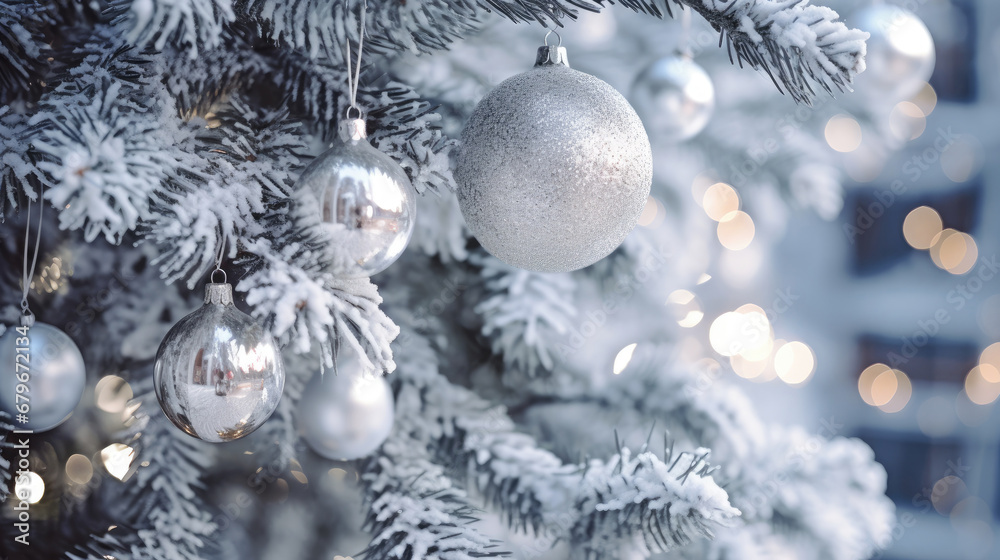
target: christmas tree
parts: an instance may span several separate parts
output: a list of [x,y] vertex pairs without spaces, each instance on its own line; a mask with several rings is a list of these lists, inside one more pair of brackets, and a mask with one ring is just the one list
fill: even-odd
[[[36,320],[64,331],[83,353],[87,388],[68,420],[43,433],[22,434],[16,408],[3,416],[3,550],[9,558],[284,558],[461,559],[802,558],[845,560],[869,558],[885,546],[894,521],[883,469],[862,441],[762,422],[747,397],[725,380],[719,361],[687,344],[703,313],[694,294],[728,255],[752,243],[766,251],[790,211],[812,211],[831,219],[841,210],[840,180],[823,138],[796,116],[799,107],[822,115],[864,69],[866,33],[847,27],[833,10],[801,0],[622,0],[614,9],[601,0],[412,0],[408,2],[295,0],[103,0],[47,2],[0,0],[0,209],[2,213],[0,319],[13,339],[29,306]],[[479,101],[504,78],[529,69],[542,42],[567,46],[571,65],[627,93],[645,64],[663,55],[706,64],[715,83],[712,121],[692,126],[710,103],[673,116],[685,139],[657,136],[650,121],[652,188],[638,199],[637,226],[610,255],[578,270],[536,272],[513,267],[486,251],[463,218],[466,202],[458,196],[464,128]],[[216,434],[231,443],[208,443],[202,430],[224,411],[194,401],[168,420],[156,352],[175,324],[202,305],[204,286],[219,268],[232,283],[235,301],[280,347],[284,384],[253,386],[281,393],[266,422]],[[360,213],[330,218],[323,203],[303,197],[302,172],[338,141],[343,125],[361,115],[361,137],[401,169],[414,192],[416,224],[400,259],[372,277],[344,272],[356,259],[357,242],[324,222],[364,221]],[[778,348],[768,311],[755,307],[733,312],[731,362],[772,363]],[[783,142],[751,159],[763,129],[784,116]],[[372,227],[393,232],[380,255],[397,245],[401,211]],[[213,372],[203,386],[216,396],[239,390]],[[387,379],[366,378],[364,391],[342,378],[361,372]],[[690,186],[712,220],[690,212]],[[582,229],[595,215],[557,216]],[[548,178],[544,153],[531,167]],[[29,465],[19,463],[18,449],[31,447]],[[516,200],[528,211],[549,203]]]

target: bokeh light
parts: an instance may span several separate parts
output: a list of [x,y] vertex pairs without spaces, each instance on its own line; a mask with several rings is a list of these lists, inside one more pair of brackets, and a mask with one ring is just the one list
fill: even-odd
[[934,238],[930,253],[932,260],[936,266],[953,274],[959,275],[967,273],[974,267],[978,257],[978,248],[974,239],[968,234],[950,228],[944,230]]
[[729,185],[725,183],[715,183],[707,189],[702,200],[702,205],[707,215],[713,220],[718,222],[731,213],[739,210],[740,206],[740,200],[736,191]]
[[926,250],[931,248],[935,239],[943,230],[943,223],[938,211],[928,206],[920,206],[911,211],[904,220],[903,229],[904,236],[908,244],[915,249]]
[[895,390],[886,404],[879,405],[879,409],[887,413],[896,413],[902,411],[909,402],[912,396],[912,385],[908,376],[903,372],[897,369],[893,369],[892,372],[895,378]]
[[33,472],[27,472],[26,475],[16,475],[15,481],[14,495],[19,499],[31,504],[36,504],[41,500],[45,492],[45,486],[44,482],[40,476]]
[[825,128],[825,137],[830,147],[838,152],[847,153],[855,151],[861,144],[863,139],[861,126],[856,119],[849,115],[843,114],[839,114],[831,118],[828,122]]
[[627,367],[631,361],[635,350],[637,346],[637,343],[633,343],[626,346],[618,352],[614,360],[613,369],[613,373],[616,375],[621,374]]
[[740,211],[735,211],[729,213],[721,219],[718,225],[717,230],[718,239],[723,246],[730,250],[737,251],[742,250],[749,246],[753,240],[755,235],[755,226],[753,220],[747,213]]
[[[859,393],[864,402],[872,406],[877,406],[873,392],[875,380],[879,378],[884,373],[892,371],[890,367],[881,363],[876,363],[866,368],[861,374],[858,381],[858,385]],[[887,398],[884,402],[889,402]]]
[[655,228],[661,225],[666,219],[666,209],[655,197],[649,196],[639,219],[638,224],[643,227],[650,228]]
[[[967,374],[965,382],[965,392],[971,402],[980,405],[988,405],[996,401],[1000,394],[1000,383],[992,382],[988,379],[994,377],[995,373],[992,369],[992,366],[976,366]],[[990,368],[985,374],[984,371],[985,368]]]
[[679,326],[686,328],[691,328],[699,324],[704,316],[700,303],[694,294],[688,290],[680,289],[671,293],[667,299],[667,305],[673,315]]
[[107,375],[99,380],[95,388],[95,399],[97,407],[106,412],[113,413],[119,413],[125,410],[128,403],[133,397],[133,392],[129,384],[122,378],[116,375]]
[[979,363],[981,376],[987,381],[993,383],[1000,383],[1000,343],[994,343],[984,349],[980,356]]
[[936,92],[932,85],[925,82],[921,89],[911,100],[921,111],[925,117],[930,116],[935,109],[938,101],[938,97]]
[[94,472],[93,466],[89,458],[80,454],[73,454],[66,460],[65,471],[68,479],[77,484],[85,484],[89,483],[93,476]]
[[889,126],[892,133],[898,140],[908,141],[916,139],[922,135],[926,129],[927,124],[925,115],[919,106],[912,102],[908,101],[902,101],[895,106],[890,113]]
[[805,382],[814,372],[816,363],[814,353],[810,347],[803,342],[793,341],[784,345],[775,352],[774,359],[774,369],[781,380],[790,385],[796,385]]
[[120,480],[124,480],[130,469],[132,462],[135,457],[135,450],[129,446],[119,443],[114,443],[102,449],[100,454],[103,465],[109,474]]

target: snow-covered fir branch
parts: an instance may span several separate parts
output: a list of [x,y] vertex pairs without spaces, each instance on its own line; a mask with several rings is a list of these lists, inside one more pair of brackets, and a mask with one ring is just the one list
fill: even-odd
[[482,334],[490,338],[493,352],[502,356],[507,367],[530,376],[553,370],[556,342],[572,328],[572,321],[576,314],[574,302],[575,282],[570,274],[545,274],[516,269],[483,252],[474,254],[470,260],[479,267],[484,286],[484,298],[475,305],[475,312],[482,317]]
[[733,0],[729,2],[717,0],[672,0],[675,4],[689,6],[708,20],[727,42],[730,58],[741,66],[745,63],[753,68],[765,71],[780,90],[788,92],[798,103],[809,103],[817,95],[816,87],[830,93],[849,90],[855,75],[865,70],[865,61],[867,32],[849,28],[838,20],[839,15],[829,7],[809,5],[809,0]]
[[[405,357],[397,375],[397,406],[407,409],[396,428],[431,446],[436,463],[447,465],[454,478],[464,480],[492,506],[500,510],[512,527],[569,540],[595,558],[619,546],[608,541],[613,533],[616,540],[631,539],[634,531],[642,533],[654,550],[665,550],[699,537],[711,535],[713,527],[730,522],[739,513],[729,504],[725,491],[714,482],[704,458],[678,456],[669,464],[644,452],[633,458],[625,448],[607,461],[595,460],[586,465],[567,464],[551,453],[539,448],[531,436],[518,432],[502,407],[496,407],[467,389],[452,384],[438,372],[432,347],[419,334],[408,333],[401,344],[400,355]],[[621,508],[615,500],[631,492],[633,497],[643,496],[631,506]],[[629,527],[626,532],[612,527]]]
[[22,100],[35,96],[42,88],[43,71],[46,65],[41,55],[49,50],[41,32],[41,28],[47,20],[46,10],[34,0],[2,0],[0,4],[0,105],[8,105],[17,100]]
[[225,22],[233,21],[235,17],[230,0],[111,0],[109,8],[114,23],[126,31],[128,41],[140,47],[150,44],[157,50],[163,50],[167,44],[178,46],[185,50],[188,58],[195,59],[200,53],[218,46],[222,43]]

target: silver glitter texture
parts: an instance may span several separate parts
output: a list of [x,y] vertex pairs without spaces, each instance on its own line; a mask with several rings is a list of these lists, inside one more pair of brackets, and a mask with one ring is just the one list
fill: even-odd
[[564,49],[552,47],[539,48],[538,66],[504,81],[481,101],[463,130],[463,144],[457,155],[455,173],[460,205],[468,226],[485,249],[511,266],[542,272],[564,272],[583,268],[600,260],[617,248],[636,224],[649,196],[652,177],[652,155],[649,141],[641,121],[626,99],[606,82],[567,67]]
[[[0,387],[0,408],[14,418],[24,410],[18,410],[18,405],[30,404],[25,414],[28,418],[28,422],[17,422],[17,428],[41,432],[49,430],[63,423],[78,405],[86,385],[85,363],[80,351],[71,338],[58,328],[48,324],[36,322],[29,327],[26,338],[11,325],[0,338]],[[29,393],[22,395],[19,401],[16,388],[25,377]],[[18,353],[19,348],[29,349]]]
[[204,306],[183,318],[166,334],[157,352],[154,370],[154,385],[157,398],[163,411],[173,424],[191,436],[210,442],[223,442],[235,440],[249,434],[261,426],[275,410],[282,394],[285,376],[279,349],[269,332],[233,305],[232,286],[227,283],[207,284]]
[[390,266],[406,248],[415,224],[416,194],[406,174],[399,164],[370,144],[367,139],[364,119],[345,119],[341,124],[338,137],[331,148],[314,160],[301,174],[297,182],[295,198],[301,225],[317,225],[327,248],[322,260],[326,270],[342,278],[358,278],[372,276]]

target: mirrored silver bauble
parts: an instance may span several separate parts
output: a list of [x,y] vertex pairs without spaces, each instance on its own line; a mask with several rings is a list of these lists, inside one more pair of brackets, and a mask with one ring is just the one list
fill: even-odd
[[480,102],[463,130],[463,143],[456,156],[455,173],[461,210],[471,231],[487,251],[513,267],[544,272],[566,272],[589,266],[615,250],[637,223],[649,195],[652,178],[652,156],[649,140],[638,116],[622,95],[600,79],[569,68],[563,47],[541,47],[535,67],[502,82]]
[[249,316],[237,309],[233,303],[232,286],[227,283],[212,283],[207,285],[204,306],[183,318],[166,334],[157,352],[154,371],[154,385],[157,398],[163,411],[173,424],[191,436],[210,442],[227,442],[246,436],[261,426],[275,410],[282,394],[285,376],[279,349],[271,335]]
[[365,457],[378,449],[391,432],[394,420],[394,398],[389,384],[383,376],[364,371],[356,357],[344,351],[338,363],[338,372],[317,373],[307,384],[298,407],[297,423],[307,443],[318,455],[335,460],[350,460]]
[[318,223],[330,250],[324,256],[326,269],[341,278],[358,278],[371,276],[385,269],[398,259],[408,244],[415,223],[416,205],[415,192],[404,170],[392,159],[372,146],[367,140],[365,120],[361,119],[346,119],[341,125],[338,138],[332,147],[317,158],[304,170],[297,181],[295,197],[298,206],[297,215]]
[[866,71],[858,76],[856,82],[858,89],[871,96],[888,97],[891,102],[907,99],[917,93],[932,76],[936,61],[936,55],[933,39],[926,25],[911,11],[888,4],[879,4],[863,9],[852,19],[852,23],[872,35],[867,42]]
[[661,58],[645,68],[637,77],[632,87],[631,100],[651,136],[656,140],[667,142],[679,142],[690,139],[702,131],[711,119],[715,105],[715,94],[712,80],[704,70],[687,55],[675,55]]
[[[28,328],[26,335],[13,326],[9,327],[0,338],[0,408],[12,416],[16,428],[33,430],[37,432],[47,431],[63,423],[78,405],[86,384],[86,371],[82,354],[71,338],[58,328],[48,324],[36,322]],[[28,392],[17,392],[17,386],[23,382]],[[19,421],[19,414],[24,414],[29,421],[23,422]],[[23,397],[20,401],[17,397],[18,393]]]

